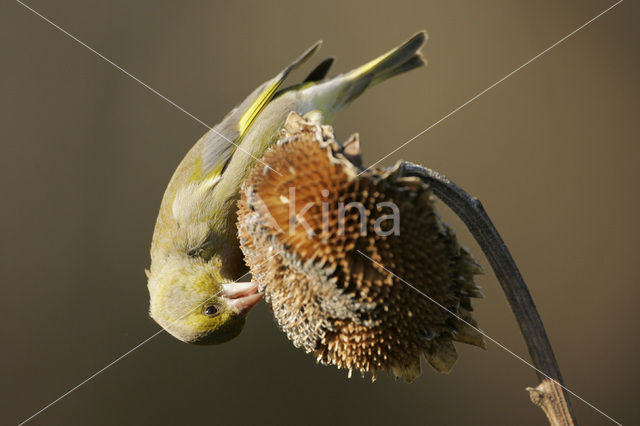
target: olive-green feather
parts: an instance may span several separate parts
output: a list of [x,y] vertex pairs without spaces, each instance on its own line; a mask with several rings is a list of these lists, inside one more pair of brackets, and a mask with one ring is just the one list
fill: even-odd
[[202,176],[208,178],[219,176],[226,166],[229,160],[241,142],[243,137],[267,104],[271,101],[288,75],[302,64],[317,51],[322,41],[318,41],[276,76],[270,80],[264,83],[255,90],[239,105],[235,108],[217,125],[206,134],[202,154]]

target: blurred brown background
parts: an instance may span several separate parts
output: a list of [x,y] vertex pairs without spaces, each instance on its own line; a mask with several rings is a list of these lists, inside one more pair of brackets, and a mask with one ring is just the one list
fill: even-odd
[[[146,268],[151,234],[162,193],[176,164],[205,128],[14,1],[0,4],[2,180],[0,321],[1,423],[16,424],[159,330],[147,314]],[[640,146],[636,135],[640,103],[639,6],[628,0],[383,162],[388,166],[400,158],[422,163],[444,173],[483,201],[525,276],[551,338],[568,387],[626,425],[640,422],[637,384],[640,379],[637,306],[640,293],[638,261],[640,197],[638,190]],[[337,56],[336,72],[346,71],[386,51],[422,28],[431,37],[424,51],[429,66],[378,86],[342,114],[335,127],[341,138],[359,130],[367,163],[372,163],[612,4],[608,1],[372,2],[262,2],[76,1],[52,2],[29,0],[28,4],[204,121],[214,124],[237,102],[319,38],[325,43],[314,64],[327,54]],[[423,376],[411,386],[384,376],[373,384],[332,368],[317,366],[312,357],[292,348],[262,303],[250,316],[245,332],[231,343],[216,347],[188,346],[163,333],[34,419],[32,424],[447,424],[546,424],[542,413],[529,402],[525,387],[536,384],[535,372],[493,344],[485,351],[459,345],[461,356],[451,376],[438,375],[425,365]],[[475,304],[480,325],[488,334],[525,358],[527,353],[513,317],[491,272],[479,279],[487,297]],[[610,424],[601,415],[574,398],[573,405],[581,424]],[[443,205],[439,208],[482,263],[488,266],[469,234]]]

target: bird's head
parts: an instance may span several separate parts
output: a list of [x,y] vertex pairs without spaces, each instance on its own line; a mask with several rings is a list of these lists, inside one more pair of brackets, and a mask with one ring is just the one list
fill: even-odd
[[150,299],[150,316],[173,336],[184,342],[198,344],[217,344],[231,340],[242,331],[247,313],[258,303],[262,296],[257,290],[257,285],[249,282],[224,283],[218,272],[220,268],[200,258],[173,254],[152,265],[151,271],[147,271]]

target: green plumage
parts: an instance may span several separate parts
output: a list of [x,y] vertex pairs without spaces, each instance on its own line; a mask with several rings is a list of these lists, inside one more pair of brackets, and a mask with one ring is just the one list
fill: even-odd
[[[261,85],[200,139],[187,154],[176,170],[165,192],[156,224],[151,249],[151,264],[148,284],[151,302],[151,316],[177,338],[186,341],[219,341],[205,338],[210,334],[229,329],[228,322],[240,321],[240,316],[230,315],[221,326],[219,320],[208,320],[200,313],[186,313],[184,317],[176,316],[190,304],[208,299],[217,300],[222,283],[238,279],[246,270],[236,236],[236,214],[239,191],[249,172],[267,148],[277,141],[279,131],[291,110],[303,116],[310,113],[318,120],[328,124],[347,105],[368,88],[394,76],[425,64],[419,50],[426,40],[426,33],[420,32],[403,44],[378,58],[348,73],[324,80],[334,59],[329,58],[319,64],[302,83],[282,89],[281,86],[288,75],[317,51],[321,42],[315,44],[276,76]],[[220,305],[223,313],[227,302],[221,301]]]

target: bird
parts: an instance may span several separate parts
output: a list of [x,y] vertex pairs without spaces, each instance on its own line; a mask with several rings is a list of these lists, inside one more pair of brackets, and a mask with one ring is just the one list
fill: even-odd
[[294,112],[316,122],[331,123],[338,113],[366,90],[392,77],[420,67],[426,63],[420,52],[428,37],[422,30],[394,49],[351,71],[331,78],[326,78],[335,59],[327,57],[300,83],[283,88],[284,80],[318,50],[322,42],[316,43],[274,77],[262,84],[197,141],[177,167],[163,195],[153,234],[150,251],[150,267],[146,269],[150,316],[171,335],[184,342],[195,344],[217,344],[229,341],[241,333],[248,313],[263,297],[254,281],[240,282],[249,273],[237,240],[237,207],[242,185],[252,168],[260,166],[260,158],[265,150],[277,142],[280,131],[289,113]]

